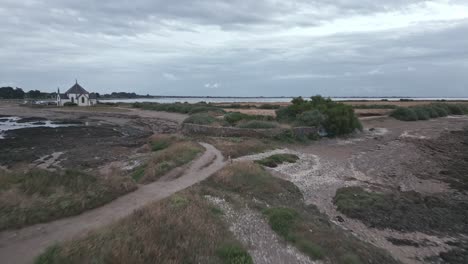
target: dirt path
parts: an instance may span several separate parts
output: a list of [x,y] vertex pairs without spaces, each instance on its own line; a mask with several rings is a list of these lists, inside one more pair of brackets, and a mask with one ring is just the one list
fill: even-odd
[[54,243],[70,239],[76,236],[84,235],[90,230],[106,225],[114,221],[130,214],[135,210],[151,202],[160,200],[205,179],[220,169],[225,165],[224,159],[221,153],[210,144],[200,143],[206,148],[206,152],[199,158],[192,163],[182,176],[172,181],[156,182],[143,186],[134,192],[121,197],[106,205],[86,212],[77,216],[62,219],[47,223],[30,226],[19,230],[7,231],[0,233],[0,257],[1,263],[7,264],[32,263],[33,259],[43,250]]

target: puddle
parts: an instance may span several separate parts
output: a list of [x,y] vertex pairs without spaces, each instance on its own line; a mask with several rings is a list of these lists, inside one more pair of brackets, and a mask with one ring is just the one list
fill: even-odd
[[[42,127],[49,127],[51,128],[62,127],[77,126],[77,124],[58,123],[54,121],[39,119],[35,120],[33,119],[25,119],[18,117],[0,117],[0,139],[3,139],[6,131],[21,129],[27,128]],[[29,120],[25,122],[24,120]]]

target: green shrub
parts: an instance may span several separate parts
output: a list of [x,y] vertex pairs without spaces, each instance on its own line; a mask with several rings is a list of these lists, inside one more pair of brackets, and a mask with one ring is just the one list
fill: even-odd
[[468,114],[468,106],[461,104],[435,103],[434,104],[422,105],[418,106],[406,107],[399,107],[391,113],[391,116],[399,120],[408,121],[427,120],[431,118],[444,117],[448,115],[459,115]]
[[65,101],[64,106],[70,107],[77,106],[77,104],[75,103],[70,102],[66,102]]
[[320,111],[316,110],[309,110],[311,111],[306,111],[300,114],[297,118],[300,124],[302,125],[314,127],[318,127],[322,126],[325,122],[326,120],[326,116],[321,113]]
[[342,104],[338,104],[333,107],[327,108],[325,111],[325,115],[327,116],[327,120],[324,125],[327,132],[332,136],[348,134],[353,132],[357,129],[362,130],[362,126],[360,122],[354,113],[352,107],[347,105]]
[[399,120],[406,121],[416,121],[418,120],[418,116],[416,112],[411,108],[402,107],[398,107],[396,110],[391,113],[391,116]]
[[[318,121],[322,121],[321,124],[326,130],[330,136],[334,136],[346,134],[354,132],[357,129],[362,129],[362,126],[355,114],[352,106],[341,104],[343,103],[334,102],[329,98],[326,99],[320,96],[313,96],[309,100],[305,100],[301,97],[295,98],[292,100],[292,104],[287,107],[282,107],[276,111],[277,119],[282,122],[294,122],[299,123],[304,122],[312,124],[318,123]],[[321,117],[318,113],[323,115]]]
[[444,117],[448,115],[449,113],[449,109],[443,105],[435,104],[432,105],[432,106],[435,111],[436,111],[438,116],[440,117]]
[[276,167],[280,164],[287,162],[288,163],[294,163],[300,158],[296,155],[292,154],[276,154],[260,160],[254,161],[257,163],[264,166],[271,167]]
[[245,114],[238,112],[229,112],[224,115],[224,120],[230,124],[230,125],[234,125],[242,121],[258,120],[261,121],[273,121],[276,119],[275,118],[271,116],[261,115],[251,115]]
[[230,124],[232,125],[237,123],[242,120],[249,120],[251,119],[249,115],[238,112],[229,112],[224,115],[224,120]]
[[462,106],[455,104],[448,104],[448,106],[450,114],[455,115],[461,115],[465,114],[465,112],[462,107]]
[[257,120],[252,120],[242,123],[240,123],[237,127],[241,128],[260,129],[269,129],[278,127],[278,124],[274,122],[261,121]]
[[282,236],[287,239],[291,238],[290,232],[291,232],[295,224],[298,219],[298,214],[295,210],[288,208],[271,208],[265,210],[264,213],[267,217],[270,225],[273,230]]
[[207,114],[203,113],[200,113],[192,115],[184,120],[184,123],[196,124],[201,125],[208,125],[216,122],[217,120],[217,119]]
[[427,108],[423,107],[414,107],[416,108],[412,108],[416,115],[418,120],[427,120],[431,118],[430,113]]
[[361,105],[354,105],[353,108],[356,109],[396,109],[397,107],[396,105],[382,104],[365,104]]
[[280,105],[268,104],[263,104],[258,107],[256,108],[263,109],[279,109],[280,107]]
[[217,250],[217,254],[220,259],[226,264],[253,264],[253,260],[249,254],[245,249],[240,246],[236,244],[225,244],[227,245],[223,245]]

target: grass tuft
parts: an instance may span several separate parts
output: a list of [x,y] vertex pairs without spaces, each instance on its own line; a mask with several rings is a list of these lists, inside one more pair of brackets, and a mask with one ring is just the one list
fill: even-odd
[[238,245],[228,244],[224,245],[223,245],[217,250],[217,254],[225,264],[253,264],[253,261],[251,257],[245,249]]
[[300,158],[296,155],[292,154],[275,154],[260,160],[254,161],[257,163],[261,165],[273,168],[283,163],[295,163]]

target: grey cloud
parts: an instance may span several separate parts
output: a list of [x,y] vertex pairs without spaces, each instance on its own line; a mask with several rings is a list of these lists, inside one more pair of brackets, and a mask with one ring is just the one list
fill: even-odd
[[[14,83],[27,89],[55,90],[57,86],[66,86],[77,77],[90,89],[102,92],[113,90],[128,91],[129,87],[142,94],[213,95],[307,95],[319,93],[326,95],[399,95],[468,96],[468,78],[465,73],[468,69],[468,20],[433,21],[420,23],[412,23],[408,26],[380,30],[360,30],[327,34],[309,34],[316,28],[339,19],[351,19],[355,15],[365,16],[388,12],[405,13],[410,4],[420,4],[422,8],[428,0],[394,1],[375,0],[253,1],[244,0],[232,1],[187,0],[173,1],[127,1],[85,1],[33,0],[23,1],[1,0],[0,13],[3,19],[0,28],[2,38],[0,45],[0,83]],[[466,1],[452,0],[451,3],[467,6]]]

